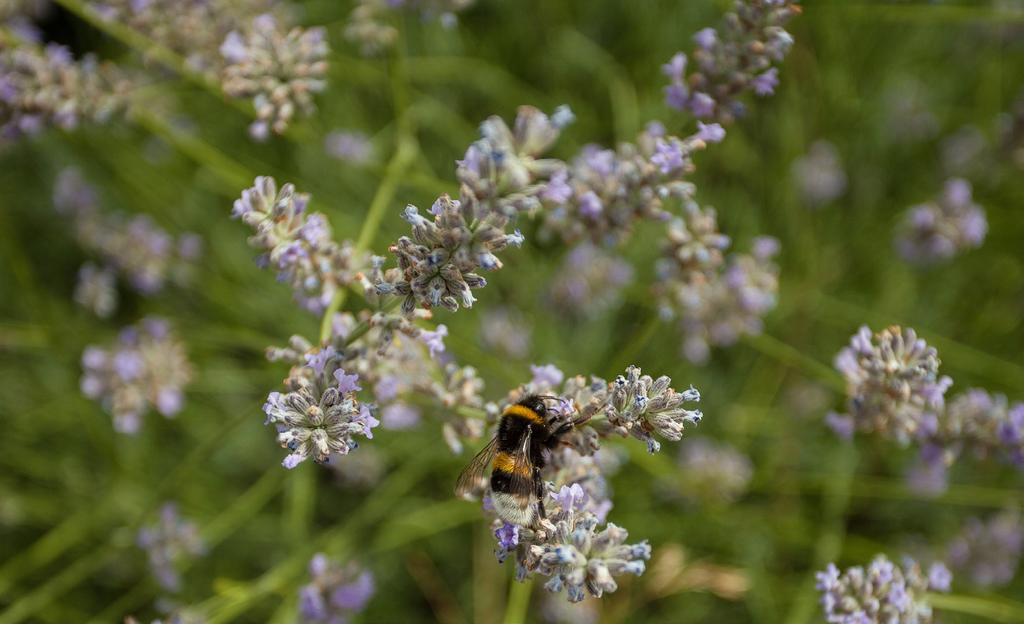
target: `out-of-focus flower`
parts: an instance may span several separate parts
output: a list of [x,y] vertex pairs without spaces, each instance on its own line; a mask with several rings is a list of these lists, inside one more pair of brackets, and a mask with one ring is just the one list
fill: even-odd
[[454,27],[457,22],[456,14],[472,5],[475,0],[359,0],[351,13],[345,29],[345,38],[358,45],[363,55],[373,55],[390,48],[398,37],[398,29],[393,25],[395,14],[400,11],[416,12],[425,20],[437,19],[447,28]]
[[981,389],[969,389],[948,402],[946,409],[933,420],[929,420],[920,437],[925,445],[942,450],[942,458],[948,465],[961,453],[969,453],[980,458],[999,455],[1024,470],[1024,403],[1010,404],[1005,396],[1000,394],[991,394]]
[[226,61],[222,74],[224,92],[233,97],[252,97],[258,120],[250,127],[250,134],[257,140],[265,139],[269,130],[281,135],[297,114],[310,115],[315,109],[312,96],[326,87],[324,79],[327,69],[326,57],[329,51],[325,30],[321,28],[283,28],[269,13],[255,17],[245,32],[232,31],[227,35],[221,49]]
[[167,591],[176,592],[180,590],[181,582],[179,571],[181,565],[196,557],[205,554],[205,547],[196,524],[181,517],[175,504],[166,502],[161,508],[158,523],[141,528],[137,537],[137,545],[147,552],[151,571],[158,583]]
[[37,133],[48,127],[54,126],[67,130],[74,129],[83,120],[102,123],[124,107],[129,84],[125,78],[113,65],[100,62],[91,55],[75,61],[69,48],[55,44],[42,45],[0,33],[0,142]]
[[940,563],[933,564],[926,575],[917,563],[908,558],[901,567],[893,563],[883,555],[877,555],[868,567],[855,566],[841,572],[834,564],[829,564],[825,571],[817,573],[817,588],[821,594],[821,603],[826,621],[833,624],[869,624],[877,622],[886,622],[892,624],[928,624],[934,621],[931,607],[927,600],[927,592],[948,592],[951,576],[947,569]]
[[648,220],[663,221],[672,218],[666,208],[676,201],[689,199],[695,191],[693,185],[684,179],[696,169],[691,159],[694,153],[724,138],[724,131],[719,124],[702,125],[697,133],[683,138],[667,135],[659,124],[651,123],[639,136],[635,143],[622,143],[615,150],[589,144],[567,165],[555,162],[556,170],[540,197],[544,206],[542,233],[546,235],[557,235],[567,242],[588,239],[600,245],[613,245],[626,239],[637,222]]
[[680,472],[673,476],[673,484],[684,496],[700,501],[715,503],[732,503],[744,494],[753,475],[753,466],[749,458],[734,448],[725,443],[717,444],[704,437],[696,437],[684,441],[680,449],[679,460]]
[[882,94],[883,105],[886,113],[884,133],[886,137],[896,142],[905,143],[925,140],[936,135],[939,130],[939,121],[929,107],[929,87],[917,79],[904,77],[888,86]]
[[73,297],[76,303],[87,309],[100,318],[107,318],[116,310],[118,301],[114,272],[108,268],[101,268],[88,261],[79,269],[78,278]]
[[375,448],[369,446],[361,449],[358,453],[349,454],[343,462],[332,462],[328,464],[340,485],[358,490],[369,490],[376,486],[387,469],[387,463],[381,452]]
[[812,207],[819,207],[834,200],[843,194],[847,185],[847,178],[838,152],[834,145],[824,139],[813,143],[806,154],[793,162],[792,171],[798,190],[806,203]]
[[520,359],[528,356],[531,339],[532,328],[517,309],[506,306],[493,306],[482,312],[480,335],[485,345],[490,348],[495,349],[510,357]]
[[250,19],[272,8],[274,4],[272,0],[141,0],[90,0],[89,4],[93,11],[106,21],[123,24],[183,57],[190,69],[204,73],[213,79],[219,72],[223,62],[219,49],[230,31],[240,29]]
[[955,178],[947,181],[943,193],[936,201],[913,206],[907,210],[897,231],[895,243],[898,251],[903,258],[911,262],[924,265],[948,259],[967,249],[979,247],[983,243],[988,227],[985,212],[979,205],[973,202],[971,185],[967,181]]
[[965,175],[969,172],[977,170],[984,160],[984,156],[988,146],[984,134],[976,127],[972,125],[963,127],[944,139],[941,145],[941,153],[944,169],[949,175]]
[[368,136],[361,131],[343,130],[336,130],[329,133],[324,140],[324,147],[327,154],[339,160],[359,164],[369,163],[373,156],[373,146]]
[[783,60],[793,43],[792,36],[782,28],[801,9],[796,3],[783,0],[736,0],[733,11],[726,14],[723,25],[718,31],[707,27],[694,35],[696,47],[692,53],[693,72],[687,75],[688,57],[680,51],[661,69],[671,82],[666,88],[666,104],[674,109],[688,111],[697,119],[711,119],[727,124],[743,114],[744,106],[739,99],[750,90],[759,96],[771,95],[779,83],[777,64]]
[[835,360],[836,369],[845,377],[847,384],[847,415],[833,419],[833,428],[837,428],[842,419],[852,419],[852,429],[865,432],[874,432],[906,445],[933,426],[936,418],[944,406],[944,393],[952,383],[951,378],[937,374],[940,362],[936,350],[919,338],[914,330],[892,326],[874,335],[866,326],[860,328],[850,341],[850,345],[840,351]]
[[243,191],[240,199],[234,201],[232,217],[240,219],[256,231],[249,241],[251,246],[264,252],[259,260],[260,264],[277,270],[279,280],[290,284],[300,305],[315,313],[322,313],[338,289],[352,284],[366,261],[355,253],[347,240],[339,244],[333,240],[331,226],[326,216],[317,212],[306,214],[309,195],[296,192],[293,184],[285,184],[279,191],[272,177],[257,177],[254,186]]
[[605,251],[590,242],[586,241],[571,249],[554,277],[548,294],[556,308],[565,315],[573,317],[594,317],[613,307],[621,299],[621,290],[633,281],[634,269],[628,262],[613,254]]
[[714,208],[701,208],[695,201],[689,200],[683,203],[683,216],[672,221],[668,227],[665,248],[657,268],[659,281],[656,289],[661,316],[666,319],[677,318],[684,337],[682,352],[691,362],[702,363],[708,359],[711,345],[731,346],[742,334],[759,334],[762,330],[762,317],[775,307],[778,287],[778,268],[772,260],[779,248],[777,239],[764,236],[754,240],[752,254],[737,254],[727,258],[723,255],[730,245],[730,239],[718,231]]
[[134,290],[144,295],[151,295],[161,291],[169,281],[183,286],[189,281],[201,251],[201,239],[195,233],[184,233],[176,238],[155,223],[147,215],[128,215],[118,212],[104,213],[100,211],[95,190],[83,179],[77,169],[65,168],[55,181],[54,202],[57,212],[72,219],[76,238],[81,246],[101,259],[104,265],[101,270],[90,263],[83,267],[75,299],[101,316],[109,315],[116,306],[116,292],[113,288],[113,275],[115,271],[123,276]]
[[309,624],[336,624],[349,621],[350,617],[363,611],[375,593],[375,583],[373,574],[355,564],[351,563],[344,567],[328,559],[326,555],[319,553],[312,558],[309,565],[310,583],[302,587],[299,592],[299,617],[301,622]]
[[186,357],[183,345],[173,334],[167,321],[150,316],[138,324],[122,330],[116,342],[108,347],[87,346],[82,356],[83,375],[81,379],[81,390],[85,396],[99,401],[113,416],[115,429],[123,433],[133,434],[138,432],[143,414],[152,407],[166,417],[174,417],[184,406],[184,387],[191,378],[191,367]]
[[947,545],[947,561],[957,574],[968,579],[971,584],[981,587],[996,587],[1008,584],[1015,576],[1024,546],[1024,526],[1018,511],[1003,511],[985,520],[976,517],[968,519],[962,531]]

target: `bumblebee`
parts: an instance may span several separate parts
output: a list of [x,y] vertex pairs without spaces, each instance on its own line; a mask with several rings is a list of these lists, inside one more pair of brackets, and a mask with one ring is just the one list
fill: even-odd
[[545,489],[541,476],[541,472],[551,451],[559,445],[563,436],[577,425],[577,421],[562,419],[547,409],[544,400],[556,398],[530,395],[503,410],[496,435],[485,448],[477,454],[459,476],[456,487],[456,496],[468,499],[485,481],[485,475],[488,465],[492,466],[490,485],[493,506],[498,516],[508,522],[522,526],[533,526],[537,520],[545,517],[543,501]]

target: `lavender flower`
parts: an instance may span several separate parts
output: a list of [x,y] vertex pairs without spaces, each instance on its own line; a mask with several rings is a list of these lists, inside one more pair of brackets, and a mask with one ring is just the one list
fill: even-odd
[[621,258],[585,241],[573,248],[566,256],[562,265],[552,280],[548,295],[556,309],[568,316],[577,317],[595,317],[619,303],[622,289],[633,281],[634,273],[633,267]]
[[332,347],[325,347],[318,355],[323,354],[323,358],[309,358],[310,365],[294,367],[286,382],[287,393],[271,392],[263,408],[267,416],[265,424],[273,424],[277,428],[279,445],[292,451],[281,464],[290,470],[310,457],[318,463],[327,463],[333,453],[344,455],[358,447],[355,436],[373,437],[372,429],[380,424],[369,405],[358,403],[355,393],[359,388],[356,381],[357,376],[348,373],[340,367],[342,361]]
[[351,563],[344,567],[329,560],[325,554],[317,553],[309,563],[310,583],[302,587],[299,592],[299,616],[301,622],[311,624],[317,623],[332,624],[348,621],[351,616],[363,610],[373,596],[376,588],[373,574],[355,564]]
[[843,169],[839,154],[834,145],[824,139],[813,143],[809,148],[807,154],[797,159],[792,166],[792,173],[798,189],[805,202],[812,207],[818,207],[827,204],[842,195],[847,185],[847,176]]
[[77,169],[67,167],[59,174],[55,184],[54,203],[58,213],[68,216],[73,222],[76,239],[83,248],[99,257],[105,265],[101,270],[88,263],[80,275],[79,287],[75,298],[101,316],[98,305],[108,306],[111,314],[116,306],[116,293],[113,289],[113,276],[115,272],[123,276],[134,290],[144,295],[151,295],[161,291],[169,281],[182,286],[190,282],[201,248],[201,241],[195,233],[184,233],[176,238],[155,223],[147,215],[129,215],[118,212],[104,213],[100,211],[95,190],[83,180]]
[[914,437],[927,432],[944,406],[943,395],[952,382],[951,378],[938,375],[939,359],[936,350],[917,337],[915,330],[893,326],[873,335],[865,325],[851,339],[850,346],[840,351],[834,365],[846,379],[848,400],[846,418],[851,419],[855,430],[878,433],[906,446]]
[[334,130],[324,138],[324,147],[327,154],[339,160],[356,164],[365,164],[373,158],[373,147],[368,136],[364,132],[345,130]]
[[548,186],[540,196],[544,206],[543,223],[545,236],[557,235],[569,243],[586,237],[596,243],[606,245],[618,243],[627,238],[636,222],[644,220],[665,221],[672,215],[664,208],[669,200],[687,200],[694,192],[694,186],[684,179],[696,169],[691,159],[694,153],[705,148],[708,143],[722,140],[725,131],[717,124],[703,125],[696,134],[683,138],[667,136],[659,124],[650,124],[639,136],[636,143],[622,143],[615,151],[590,144],[562,171],[563,164],[557,166]]
[[55,44],[44,47],[30,41],[14,39],[8,35],[0,34],[0,141],[37,133],[47,127],[53,126],[72,131],[83,119],[101,124],[124,106],[128,82],[112,65],[98,62],[92,55],[76,61],[68,48]]
[[1015,576],[1024,546],[1024,528],[1019,513],[1015,511],[1005,511],[994,515],[987,519],[969,518],[962,531],[947,546],[947,560],[952,568],[960,575],[966,576],[972,584],[981,587],[996,587],[1008,584]]
[[87,397],[99,401],[113,416],[115,430],[133,435],[139,431],[143,414],[151,407],[166,417],[173,417],[182,409],[184,402],[183,388],[191,378],[191,368],[181,343],[172,333],[167,322],[155,317],[148,317],[137,325],[123,329],[116,342],[108,347],[87,346],[82,356],[83,375],[81,379],[81,391]]
[[494,531],[499,540],[499,558],[504,558],[514,547],[517,565],[517,576],[521,579],[532,573],[550,577],[544,588],[559,594],[564,588],[569,602],[580,602],[588,593],[596,598],[615,591],[618,586],[614,578],[625,574],[642,575],[645,569],[645,561],[650,558],[651,550],[646,541],[633,544],[625,544],[628,534],[624,529],[610,523],[602,529],[596,516],[586,509],[588,495],[578,484],[564,486],[549,495],[547,504],[550,510],[547,519],[542,520],[537,528],[516,527],[510,530],[501,524]]
[[687,56],[680,51],[661,69],[671,82],[666,88],[666,104],[672,108],[688,111],[699,119],[712,119],[727,124],[743,114],[744,107],[740,100],[745,92],[752,91],[759,96],[771,95],[779,83],[778,69],[771,65],[782,62],[794,40],[782,27],[789,19],[801,11],[796,3],[783,0],[736,0],[733,12],[727,14],[720,30],[705,28],[693,36],[697,47],[692,54],[694,71],[686,76]]
[[946,449],[947,463],[951,463],[957,454],[966,450],[981,458],[993,455],[1000,455],[1024,470],[1024,403],[1010,404],[1004,395],[992,394],[980,389],[969,389],[951,400],[936,420],[928,423],[928,428],[922,432],[922,437],[928,444]]
[[322,313],[338,289],[346,287],[354,282],[365,261],[355,253],[349,242],[336,243],[332,238],[332,231],[326,216],[317,212],[306,214],[309,195],[296,192],[294,185],[286,184],[278,191],[274,178],[257,177],[254,186],[242,192],[241,198],[234,202],[232,217],[241,219],[257,232],[249,240],[250,245],[265,252],[260,259],[261,264],[275,268],[279,279],[291,285],[300,304],[314,313]]
[[531,339],[532,328],[515,308],[505,307],[490,307],[482,313],[480,335],[485,345],[489,348],[494,349],[512,358],[521,359],[528,355]]
[[147,552],[151,571],[161,587],[170,592],[180,591],[181,581],[179,571],[180,567],[191,559],[204,554],[206,549],[196,524],[179,516],[177,506],[172,503],[165,503],[161,508],[158,523],[141,528],[137,537],[137,545]]
[[109,268],[101,268],[88,261],[79,269],[78,278],[73,297],[74,301],[100,318],[109,318],[117,308],[118,298],[115,282],[115,273]]
[[967,249],[979,247],[983,243],[988,227],[984,210],[972,201],[970,184],[964,180],[955,178],[947,181],[942,195],[937,201],[910,207],[897,231],[895,243],[899,254],[908,261],[924,265],[948,259]]
[[744,494],[753,475],[753,467],[749,458],[725,443],[717,444],[706,438],[698,437],[684,442],[680,448],[678,483],[673,483],[688,497],[707,502],[728,504],[738,499]]
[[933,564],[926,577],[917,563],[908,558],[902,566],[895,565],[883,555],[877,555],[866,570],[858,565],[842,572],[833,564],[829,564],[825,571],[817,573],[817,588],[821,593],[821,601],[826,621],[835,624],[869,624],[873,622],[887,622],[897,624],[928,624],[934,621],[932,610],[926,595],[929,591],[945,592],[949,590],[950,575],[941,563]]
[[324,28],[284,28],[268,13],[253,18],[250,26],[242,33],[231,31],[220,48],[226,62],[222,72],[223,90],[232,97],[252,97],[258,120],[250,127],[250,134],[258,140],[266,137],[268,129],[282,135],[297,113],[308,115],[315,110],[312,95],[325,89],[326,59],[329,50]]
[[688,409],[683,404],[700,401],[700,393],[692,387],[680,393],[670,388],[671,378],[664,376],[654,379],[648,375],[642,375],[639,367],[629,366],[624,376],[618,376],[609,386],[605,414],[608,422],[618,433],[635,437],[646,442],[651,453],[660,449],[660,444],[652,438],[654,433],[669,440],[676,441],[681,439],[684,425],[697,425],[703,416],[700,410]]
[[691,199],[683,203],[683,216],[669,223],[663,257],[657,267],[659,283],[656,289],[662,317],[666,319],[678,318],[684,337],[682,352],[691,362],[702,363],[708,359],[711,345],[731,345],[742,335],[761,333],[762,317],[775,307],[778,287],[778,268],[771,259],[778,251],[778,241],[769,237],[754,239],[752,254],[739,254],[726,259],[724,254],[730,243],[729,238],[718,232],[715,211],[711,208],[702,208]]

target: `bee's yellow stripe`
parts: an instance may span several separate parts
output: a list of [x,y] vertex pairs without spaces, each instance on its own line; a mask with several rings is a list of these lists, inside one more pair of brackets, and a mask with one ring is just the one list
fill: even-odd
[[504,411],[503,415],[512,416],[517,416],[536,424],[541,425],[545,424],[544,421],[539,414],[533,410],[523,405],[518,404],[514,404],[507,407]]
[[515,464],[515,458],[512,454],[504,452],[498,452],[493,462],[493,469],[507,473],[518,474],[522,476],[528,477],[532,476],[530,467],[526,462],[517,468]]

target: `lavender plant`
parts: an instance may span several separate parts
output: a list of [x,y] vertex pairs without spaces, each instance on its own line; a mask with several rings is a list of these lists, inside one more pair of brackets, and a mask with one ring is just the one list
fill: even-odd
[[927,592],[947,592],[953,576],[942,563],[933,564],[926,574],[916,562],[907,558],[901,566],[895,564],[883,555],[877,555],[867,568],[855,566],[841,572],[834,564],[829,564],[825,571],[817,573],[817,588],[821,594],[821,605],[827,622],[835,624],[870,624],[876,622],[889,622],[899,624],[926,624],[935,621],[932,608],[927,599]]
[[685,405],[700,400],[700,394],[692,387],[681,393],[670,388],[671,379],[665,376],[654,379],[632,366],[610,383],[596,377],[575,376],[567,379],[554,367],[534,367],[534,379],[511,392],[506,400],[513,402],[526,395],[540,392],[553,393],[562,413],[585,423],[568,437],[568,447],[552,454],[549,465],[545,467],[547,517],[533,526],[517,526],[497,518],[492,523],[498,544],[497,557],[501,562],[511,555],[516,559],[517,578],[522,580],[533,574],[550,577],[544,588],[557,593],[564,588],[569,602],[579,602],[588,594],[598,598],[617,589],[616,577],[625,574],[641,575],[651,551],[646,541],[627,545],[628,532],[612,523],[600,528],[611,507],[607,487],[598,462],[593,459],[602,439],[609,437],[633,437],[646,442],[649,453],[658,451],[661,445],[655,435],[674,441],[680,440],[685,426],[698,424],[702,413]]
[[1016,575],[1024,545],[1024,525],[1018,512],[1014,510],[1007,510],[993,515],[986,519],[974,517],[968,519],[962,530],[947,546],[946,560],[959,577],[966,577],[970,583],[979,587],[996,587],[1008,584]]
[[189,560],[205,554],[206,549],[196,524],[181,517],[175,503],[165,503],[160,510],[158,523],[141,528],[137,537],[137,545],[147,553],[151,572],[162,588],[170,592],[177,592],[181,589],[180,566]]
[[168,282],[186,286],[189,282],[202,249],[201,239],[196,233],[186,232],[176,238],[143,215],[130,216],[117,212],[104,213],[100,209],[96,192],[82,177],[78,169],[68,168],[61,171],[54,185],[54,204],[58,213],[71,220],[76,238],[82,247],[100,259],[102,268],[87,262],[80,272],[75,297],[78,302],[101,317],[109,316],[116,308],[117,294],[113,284],[115,274],[121,275],[134,290],[144,295],[152,295],[161,291]]
[[793,43],[792,36],[782,27],[801,10],[798,4],[784,0],[736,0],[733,11],[727,14],[720,29],[706,28],[696,33],[693,38],[696,47],[691,54],[695,70],[687,76],[688,57],[681,51],[661,68],[670,81],[665,91],[667,105],[675,109],[688,112],[698,119],[711,119],[727,125],[743,114],[745,107],[741,99],[749,90],[760,96],[772,95],[779,82],[777,64],[783,60]]
[[804,201],[811,207],[820,207],[833,201],[843,194],[847,185],[847,176],[843,168],[839,153],[833,144],[824,140],[814,141],[808,149],[807,154],[797,159],[792,166],[792,174],[797,187]]
[[940,361],[936,350],[918,337],[914,330],[893,326],[874,334],[864,325],[852,338],[849,346],[840,351],[835,360],[835,367],[847,379],[848,413],[844,415],[829,414],[828,424],[842,437],[850,437],[855,430],[880,434],[906,446],[925,430],[944,406],[944,394],[952,383],[951,379],[938,373]]
[[725,257],[724,253],[730,245],[730,239],[718,231],[716,214],[713,208],[702,208],[691,198],[683,202],[683,215],[669,223],[662,257],[657,266],[658,283],[655,289],[661,317],[667,320],[677,319],[684,338],[682,352],[691,362],[702,363],[708,360],[711,345],[731,345],[743,335],[761,333],[762,316],[775,307],[778,287],[778,268],[771,260],[778,251],[778,242],[774,238],[760,237],[753,242],[753,253]]
[[95,56],[87,55],[76,61],[69,49],[57,44],[44,45],[0,31],[0,142],[38,133],[48,127],[57,127],[67,131],[76,128],[81,121],[103,123],[125,106],[129,83],[122,73],[111,64],[98,61]]
[[1019,467],[1024,466],[1024,404],[1009,404],[1005,396],[988,394],[985,390],[971,389],[947,402],[944,396],[953,381],[947,376],[940,376],[937,351],[918,338],[915,331],[894,326],[873,335],[863,326],[836,358],[836,368],[847,378],[848,414],[829,413],[825,421],[839,436],[849,439],[855,431],[879,434],[904,446],[915,443],[920,452],[918,465],[909,473],[910,486],[923,493],[944,492],[946,485],[946,469],[962,454],[968,452],[980,458],[1000,455]]
[[728,444],[715,442],[703,437],[689,439],[681,445],[678,462],[679,466],[679,475],[673,475],[673,481],[670,485],[678,489],[683,495],[692,500],[709,503],[728,504],[737,500],[745,493],[753,476],[753,464],[748,457]]
[[276,269],[279,281],[290,284],[300,305],[315,313],[322,313],[337,291],[353,284],[366,261],[361,254],[356,254],[348,240],[338,244],[333,240],[331,226],[326,216],[318,212],[306,214],[309,195],[296,192],[294,185],[286,184],[279,191],[272,177],[257,177],[253,187],[242,192],[241,198],[235,201],[231,215],[253,228],[255,233],[249,240],[250,245],[264,252],[258,259],[259,265]]
[[289,13],[281,4],[268,0],[190,0],[183,2],[168,0],[92,0],[89,7],[105,20],[126,24],[143,36],[183,58],[184,70],[196,73],[209,83],[218,83],[229,97],[252,99],[257,118],[248,130],[255,140],[265,140],[271,131],[281,135],[298,115],[309,116],[315,109],[312,96],[324,89],[328,49],[325,30],[317,27],[306,29],[293,26]]
[[964,179],[954,178],[947,181],[943,193],[936,201],[914,206],[908,209],[897,231],[895,243],[897,250],[905,260],[915,263],[925,265],[948,259],[967,249],[979,247],[984,241],[988,227],[984,210],[972,200],[972,186]]
[[633,281],[634,273],[632,265],[618,257],[585,240],[570,250],[552,281],[548,295],[554,307],[562,314],[571,317],[586,317],[600,315],[621,301],[621,290]]
[[372,573],[352,563],[344,567],[332,561],[325,554],[317,553],[310,562],[309,567],[310,582],[301,588],[299,594],[299,611],[300,621],[307,624],[332,624],[349,621],[350,617],[362,611],[375,593],[375,581]]
[[326,58],[329,50],[324,28],[282,28],[274,17],[267,13],[254,18],[243,34],[236,30],[229,32],[219,50],[226,61],[222,71],[223,90],[230,96],[251,98],[258,118],[250,127],[250,135],[257,140],[265,140],[271,131],[282,135],[297,114],[310,115],[315,109],[312,95],[325,90]]
[[173,418],[184,406],[184,388],[191,378],[192,370],[181,341],[174,335],[168,322],[158,317],[148,317],[136,325],[123,329],[114,343],[106,347],[87,346],[82,355],[83,374],[80,385],[82,393],[87,397],[98,401],[113,416],[115,429],[121,433],[134,434],[140,430],[144,415],[151,407],[167,418]]

